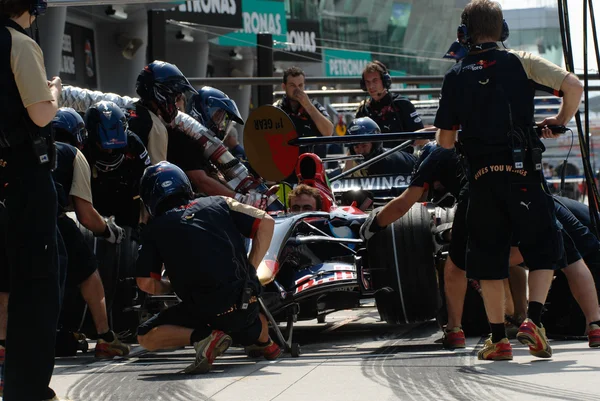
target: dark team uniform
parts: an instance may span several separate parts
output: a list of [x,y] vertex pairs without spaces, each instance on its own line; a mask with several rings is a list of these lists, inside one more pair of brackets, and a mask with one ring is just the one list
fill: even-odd
[[[283,98],[275,102],[273,105],[283,110],[291,119],[296,129],[298,137],[311,137],[315,136],[320,137],[322,136],[316,125],[312,120],[310,116],[302,106],[298,104],[298,109],[293,110],[287,97],[284,94]],[[327,145],[309,145],[309,146],[300,146],[300,153],[314,153],[323,159],[327,154]],[[317,108],[321,114],[328,118],[330,117],[326,110],[326,108],[313,99],[311,99],[312,104]]]
[[0,201],[6,209],[6,220],[2,228],[5,232],[6,240],[2,246],[6,251],[6,260],[0,261],[0,270],[7,270],[10,278],[10,301],[8,307],[8,329],[6,341],[6,357],[4,365],[4,401],[10,401],[50,399],[56,395],[49,385],[54,365],[54,347],[64,274],[59,263],[59,236],[56,224],[57,197],[48,162],[42,163],[40,148],[32,145],[43,138],[45,143],[43,151],[50,153],[48,127],[40,128],[30,118],[27,109],[30,105],[54,100],[49,88],[41,49],[26,33],[24,29],[14,21],[0,17],[0,97],[2,106],[0,110]]
[[[102,216],[115,216],[116,223],[121,226],[137,227],[139,222],[141,202],[139,196],[139,185],[141,177],[146,167],[150,165],[150,158],[146,149],[139,137],[131,132],[128,132],[127,141],[127,146],[122,156],[122,160],[117,168],[111,171],[102,171],[98,168],[89,148],[84,148],[84,153],[90,163],[92,172],[91,185],[95,208]],[[95,146],[94,143],[88,146]]]
[[467,216],[469,239],[467,254],[467,277],[475,279],[502,279],[508,276],[508,255],[510,250],[511,240],[517,242],[529,270],[558,268],[563,249],[562,238],[557,224],[552,197],[543,190],[541,173],[535,170],[530,150],[526,155],[522,169],[515,169],[511,148],[515,143],[508,134],[512,127],[522,131],[527,138],[531,138],[536,134],[531,132],[533,123],[535,86],[534,81],[558,91],[567,72],[540,58],[523,52],[504,51],[498,50],[494,42],[480,46],[481,51],[472,52],[449,70],[445,77],[435,123],[436,127],[446,130],[462,129],[458,139],[469,165],[468,177],[470,182],[469,206]]
[[455,151],[440,147],[436,147],[421,163],[413,175],[410,186],[422,187],[429,192],[428,199],[433,199],[434,202],[441,200],[448,192],[457,200],[457,204],[452,227],[452,237],[449,249],[449,256],[458,267],[464,270],[467,241],[466,215],[468,203],[468,182],[463,173],[458,156]]
[[167,159],[167,151],[169,139],[167,129],[159,117],[144,106],[138,102],[135,106],[133,110],[129,111],[128,128],[140,138],[143,144],[147,148],[152,165]]
[[[416,159],[413,155],[403,152],[394,152],[383,159],[374,163],[365,169],[360,170],[355,173],[355,176],[366,176],[392,174],[397,175],[405,174],[407,175],[411,173],[415,165]],[[381,147],[374,149],[365,159],[365,161],[369,160],[379,155],[388,150],[388,149]]]
[[185,171],[200,170],[211,170],[210,163],[203,157],[204,149],[202,144],[188,135],[178,127],[166,127],[158,117],[144,106],[137,102],[134,110],[129,112],[129,129],[137,135],[148,150],[152,165],[165,160],[176,165]]
[[252,239],[265,213],[229,198],[215,196],[195,199],[187,205],[169,211],[150,222],[143,233],[137,264],[137,277],[152,277],[160,280],[163,263],[175,292],[182,302],[161,312],[140,326],[138,330],[138,335],[146,335],[152,328],[162,325],[174,325],[206,331],[206,337],[216,328],[231,334],[235,341],[245,345],[253,344],[258,338],[261,330],[257,302],[251,303],[246,310],[230,310],[239,305],[243,288],[250,287],[255,295],[259,294],[261,288],[256,275],[256,268],[248,263],[244,237]]
[[[425,158],[413,176],[410,185],[424,188],[430,191],[428,198],[434,201],[443,197],[445,192],[452,194],[458,201],[452,227],[452,239],[450,244],[449,255],[456,266],[463,270],[465,269],[465,257],[468,236],[466,225],[469,185],[463,173],[458,156],[455,151],[437,147]],[[595,254],[600,253],[600,243],[584,223],[574,216],[571,209],[584,216],[585,205],[572,200],[555,197],[554,205],[557,219],[561,224],[565,250],[565,260],[558,266],[563,267],[584,258],[588,263],[588,259],[593,260]],[[511,245],[518,246],[517,242],[513,240]],[[438,187],[434,189],[434,183]]]
[[90,168],[83,154],[76,148],[65,143],[57,142],[57,167],[53,173],[59,204],[57,224],[64,241],[68,256],[67,279],[67,288],[71,288],[80,284],[88,278],[97,268],[97,261],[93,252],[85,240],[81,231],[73,220],[65,214],[71,210],[70,196],[76,196],[92,203],[92,197],[90,185]]
[[[411,132],[424,128],[422,120],[414,106],[408,98],[388,92],[381,100],[375,101],[371,98],[361,102],[354,118],[369,117],[375,121],[379,126],[382,133]],[[392,148],[402,143],[403,141],[385,142],[385,147]],[[413,153],[413,148],[408,148],[403,151],[409,153]]]

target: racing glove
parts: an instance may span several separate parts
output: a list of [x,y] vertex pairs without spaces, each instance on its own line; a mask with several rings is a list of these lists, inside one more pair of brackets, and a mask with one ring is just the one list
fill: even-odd
[[112,216],[104,219],[106,224],[106,229],[102,234],[98,235],[106,239],[109,243],[114,244],[120,244],[123,240],[125,236],[125,230],[119,226],[115,222],[115,218],[116,217]]
[[269,200],[267,196],[258,192],[249,192],[248,194],[244,194],[236,193],[234,198],[239,202],[263,210],[265,210],[268,205],[268,200]]
[[381,226],[377,223],[376,217],[383,207],[379,207],[371,211],[369,215],[361,227],[359,232],[361,237],[364,241],[368,241],[372,236],[386,228]]
[[279,185],[275,185],[270,188],[264,193],[257,192],[256,190],[251,190],[246,194],[236,193],[234,197],[238,202],[252,206],[259,209],[264,210],[275,201],[279,199],[276,194],[279,188]]

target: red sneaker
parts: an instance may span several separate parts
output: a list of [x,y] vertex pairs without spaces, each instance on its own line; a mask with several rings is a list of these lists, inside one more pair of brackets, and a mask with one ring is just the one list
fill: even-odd
[[600,347],[600,326],[595,324],[591,324],[588,332],[589,346],[593,348]]
[[275,360],[281,355],[282,351],[278,344],[270,339],[268,344],[263,346],[255,344],[250,346],[245,347],[245,351],[248,356],[252,358],[257,358],[262,356],[268,360]]
[[529,346],[529,351],[531,355],[542,358],[550,358],[552,355],[552,350],[549,344],[543,327],[538,327],[531,319],[526,319],[521,325],[517,334],[517,340],[523,344]]
[[510,343],[506,337],[496,343],[492,343],[491,336],[485,342],[483,347],[478,353],[478,360],[513,360],[512,348]]
[[216,358],[221,355],[228,349],[232,342],[231,337],[225,333],[219,330],[213,330],[209,336],[202,340],[194,344],[196,355],[195,361],[184,370],[184,373],[192,374],[201,373],[206,373],[210,371],[213,363]]
[[450,350],[458,348],[465,348],[465,335],[463,330],[459,327],[455,327],[450,330],[445,329],[442,340],[443,347]]

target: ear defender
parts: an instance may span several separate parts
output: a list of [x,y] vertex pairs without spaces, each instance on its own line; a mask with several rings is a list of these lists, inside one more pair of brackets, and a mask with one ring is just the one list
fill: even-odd
[[457,39],[462,45],[467,46],[470,44],[470,37],[468,31],[467,25],[465,24],[461,24],[457,29]]
[[503,42],[507,40],[509,36],[509,28],[507,23],[506,20],[503,20],[502,30],[501,34],[500,41]]

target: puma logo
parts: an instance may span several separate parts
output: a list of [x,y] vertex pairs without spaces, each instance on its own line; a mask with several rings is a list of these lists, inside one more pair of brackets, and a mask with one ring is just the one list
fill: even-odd
[[482,85],[487,85],[485,84],[489,83],[489,78],[484,81],[477,81]]
[[530,202],[526,204],[525,202],[521,201],[520,204],[527,208],[528,212],[529,210],[529,205],[532,203]]

